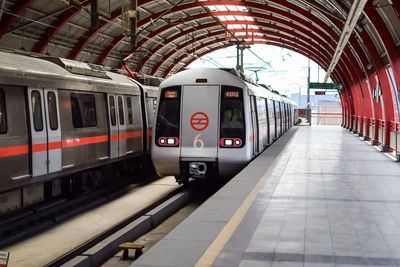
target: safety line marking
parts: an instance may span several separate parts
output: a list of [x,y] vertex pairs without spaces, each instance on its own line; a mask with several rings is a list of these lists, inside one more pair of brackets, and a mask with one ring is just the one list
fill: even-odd
[[288,145],[292,142],[294,135],[297,131],[295,132],[287,143],[282,149],[263,176],[250,193],[245,200],[218,235],[216,238],[209,246],[200,258],[195,265],[196,267],[211,266],[214,262],[233,234],[243,219],[249,209],[268,180],[272,172],[282,156]]

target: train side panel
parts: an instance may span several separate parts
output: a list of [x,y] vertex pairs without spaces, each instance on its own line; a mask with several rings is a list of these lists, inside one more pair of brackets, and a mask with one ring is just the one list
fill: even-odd
[[0,164],[1,168],[0,175],[0,187],[3,187],[24,178],[28,178],[30,175],[29,148],[28,129],[24,87],[14,86],[0,85]]
[[108,142],[109,138],[107,124],[107,116],[105,115],[106,109],[104,96],[102,93],[84,92],[80,92],[65,90],[59,90],[60,109],[62,129],[62,168],[65,169],[77,166],[84,166],[97,161],[104,160],[109,158]]
[[126,108],[127,106],[126,115],[127,120],[126,131],[126,153],[128,154],[139,155],[143,153],[143,125],[141,112],[140,101],[140,97],[138,96],[125,95],[124,97],[126,102]]

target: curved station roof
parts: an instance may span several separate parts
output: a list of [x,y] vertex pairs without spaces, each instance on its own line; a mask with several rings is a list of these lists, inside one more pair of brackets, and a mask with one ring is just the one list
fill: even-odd
[[[0,0],[1,6],[0,47],[21,50],[105,65],[114,68],[121,67],[121,60],[131,54],[128,63],[131,69],[139,73],[165,77],[177,72],[198,58],[215,50],[239,44],[268,44],[286,48],[297,52],[313,60],[326,70],[334,82],[343,84],[344,90],[340,92],[345,116],[343,124],[351,128],[361,130],[360,121],[365,126],[394,123],[398,122],[398,88],[400,88],[400,1],[394,0],[234,0],[137,0],[137,15],[136,46],[132,47],[129,36],[125,35],[126,31],[122,3],[131,4],[132,0],[117,1],[113,0],[83,1],[77,0]],[[91,27],[91,2],[97,4],[103,11],[96,28]]]

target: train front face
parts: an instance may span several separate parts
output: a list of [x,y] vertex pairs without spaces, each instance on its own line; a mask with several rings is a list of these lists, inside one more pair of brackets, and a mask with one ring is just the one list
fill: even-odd
[[196,179],[210,177],[229,177],[237,173],[250,159],[250,153],[246,141],[246,118],[243,89],[237,86],[216,84],[210,81],[212,78],[203,75],[201,79],[183,85],[163,87],[160,91],[160,97],[152,149],[152,157],[153,163],[159,175],[174,175],[178,182],[186,182],[189,177]]

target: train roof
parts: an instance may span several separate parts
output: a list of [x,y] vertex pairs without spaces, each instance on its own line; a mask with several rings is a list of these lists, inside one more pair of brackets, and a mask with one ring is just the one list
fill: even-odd
[[261,86],[250,84],[248,84],[249,90],[249,94],[266,98],[278,101],[282,101],[282,97],[280,95],[273,92]]
[[[187,69],[177,73],[164,80],[160,85],[161,88],[172,86],[181,85],[195,85],[204,84],[213,85],[217,85],[221,84],[221,81],[224,81],[224,85],[236,86],[241,88],[245,86],[246,82],[229,72],[216,68],[195,68],[191,69]],[[202,83],[197,82],[195,81],[201,79],[203,79]]]
[[123,75],[101,70],[86,63],[57,58],[41,58],[11,53],[0,51],[0,83],[5,84],[11,84],[38,87],[45,87],[87,91],[99,91],[104,92],[138,94],[140,93],[139,86],[127,77]]

